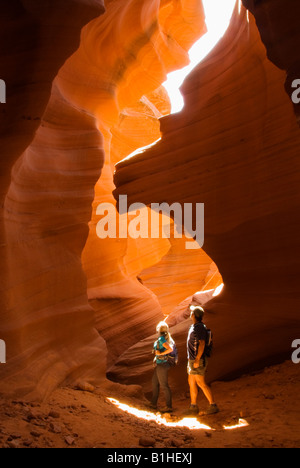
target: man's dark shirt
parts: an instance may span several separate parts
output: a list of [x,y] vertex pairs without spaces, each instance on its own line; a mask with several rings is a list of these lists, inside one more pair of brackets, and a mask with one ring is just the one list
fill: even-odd
[[199,341],[206,341],[206,329],[205,325],[201,322],[196,322],[198,323],[194,324],[190,327],[187,342],[188,359],[190,360],[194,360],[196,359],[199,347]]

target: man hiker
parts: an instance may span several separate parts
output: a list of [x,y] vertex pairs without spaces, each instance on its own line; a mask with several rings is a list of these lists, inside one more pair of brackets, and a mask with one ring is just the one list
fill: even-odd
[[205,381],[205,376],[208,363],[208,359],[206,355],[207,333],[206,327],[202,322],[204,314],[203,308],[196,306],[190,305],[190,316],[193,322],[192,326],[190,327],[187,341],[188,361],[188,375],[190,391],[191,403],[189,410],[186,414],[191,415],[199,415],[199,408],[197,405],[197,400],[199,388],[202,390],[209,403],[209,409],[203,414],[214,414],[219,412],[219,409],[215,402],[210,388]]

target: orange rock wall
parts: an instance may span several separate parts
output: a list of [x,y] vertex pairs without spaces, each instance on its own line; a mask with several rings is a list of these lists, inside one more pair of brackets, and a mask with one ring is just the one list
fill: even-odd
[[[150,240],[112,239],[99,240],[96,231],[98,221],[97,208],[100,203],[107,202],[115,204],[113,176],[116,163],[122,160],[137,149],[153,143],[160,138],[159,118],[170,113],[170,102],[165,90],[159,86],[166,79],[167,73],[188,63],[187,51],[193,43],[205,30],[204,17],[201,3],[193,0],[186,2],[149,2],[128,4],[124,7],[124,2],[112,2],[107,11],[107,17],[96,23],[83,34],[82,47],[87,51],[97,38],[99,48],[106,51],[104,57],[96,58],[97,70],[95,77],[100,85],[99,89],[89,87],[82,95],[85,101],[79,105],[90,105],[98,117],[98,124],[104,138],[105,162],[101,177],[96,184],[89,237],[82,256],[83,267],[88,280],[88,296],[95,313],[97,331],[106,341],[108,348],[108,362],[109,366],[136,341],[137,333],[140,339],[148,336],[157,322],[163,318],[165,309],[159,293],[143,280],[143,271],[156,265],[170,251],[171,245],[167,239]],[[76,65],[79,58],[75,56],[67,63],[72,72],[82,64]],[[86,97],[92,92],[97,94],[89,104]]]
[[[299,57],[300,43],[299,16],[300,18],[300,3],[296,0],[289,0],[288,4],[284,4],[281,0],[274,0],[271,2],[258,2],[254,0],[243,0],[244,6],[250,10],[255,17],[258,28],[263,42],[267,49],[268,58],[278,67],[287,72],[285,86],[288,96],[291,97],[295,89],[292,85],[295,80],[300,80],[300,61]],[[300,106],[296,103],[293,108],[297,116],[298,122],[300,121]]]
[[[45,1],[41,2],[12,0],[1,5],[0,30],[1,78],[7,83],[7,103],[0,108],[1,174],[0,258],[1,264],[1,306],[0,337],[6,342],[7,363],[0,368],[0,393],[45,397],[60,383],[90,374],[96,366],[99,374],[99,349],[105,354],[105,345],[93,328],[92,310],[87,305],[85,280],[80,263],[80,256],[87,234],[86,224],[90,218],[90,204],[93,197],[93,185],[97,179],[102,156],[99,150],[101,140],[94,119],[69,107],[54,85],[50,103],[47,107],[51,92],[52,83],[60,67],[79,45],[81,27],[105,11],[102,1],[87,0]],[[78,147],[72,152],[71,148],[75,141]],[[106,369],[103,361],[102,372]]]
[[[3,179],[3,209],[1,221],[2,275],[1,339],[6,341],[8,353],[6,366],[1,366],[1,392],[46,397],[57,385],[83,379],[98,383],[106,376],[106,341],[112,335],[117,343],[116,320],[119,324],[118,334],[123,335],[122,349],[126,349],[131,341],[130,329],[162,316],[158,299],[135,279],[133,272],[159,261],[170,247],[163,242],[152,247],[138,269],[127,245],[103,244],[94,237],[95,209],[100,200],[112,199],[114,162],[128,155],[127,151],[144,145],[159,133],[158,117],[168,112],[169,103],[161,89],[157,91],[168,72],[188,63],[187,50],[205,30],[202,5],[197,0],[125,2],[121,0],[107,1],[105,16],[102,3],[91,0],[37,3],[29,0],[23,3],[13,1],[3,8],[3,37],[9,39],[14,61],[2,50],[7,62],[6,73],[2,75],[11,90],[7,97],[9,105],[3,109],[3,154],[1,175]],[[128,141],[128,133],[120,144],[117,133],[121,129],[123,118],[130,112],[138,116],[141,127],[135,136]],[[123,319],[123,329],[118,318],[123,309],[131,313]],[[79,48],[73,53],[78,46],[81,26],[96,17],[82,30]],[[20,83],[22,87],[21,102],[17,105]],[[23,35],[25,39],[21,47],[19,40]],[[101,311],[97,310],[99,298]]]
[[[224,378],[290,356],[291,342],[300,334],[297,272],[299,268],[299,151],[300,135],[292,104],[284,89],[286,74],[269,61],[252,15],[248,23],[246,13],[243,8],[240,17],[237,11],[226,35],[219,44],[186,80],[182,88],[186,105],[181,113],[161,119],[162,141],[142,155],[118,164],[115,179],[117,187],[115,195],[127,193],[130,204],[138,200],[144,203],[205,202],[205,239],[204,250],[217,265],[226,285],[221,295],[207,305],[206,323],[214,330],[215,352],[209,371],[209,380]],[[134,382],[137,377],[147,386],[150,381],[151,362],[146,359],[153,336],[127,351],[110,371],[111,378],[122,377],[122,382]],[[180,346],[181,365],[174,374],[173,386],[178,387],[186,362],[185,340],[190,321],[176,326],[172,331]],[[128,375],[123,366],[124,361],[133,364]]]
[[[299,241],[297,233],[299,206],[299,131],[287,89],[286,70],[290,79],[298,73],[296,14],[279,0],[275,2],[244,2],[256,14],[260,36],[252,16],[248,25],[245,10],[239,18],[237,11],[226,36],[183,85],[186,107],[180,114],[169,116],[169,101],[160,87],[168,72],[187,64],[187,50],[205,30],[202,4],[197,0],[111,0],[106,2],[106,14],[101,1],[87,0],[44,1],[12,0],[1,8],[1,76],[8,84],[7,106],[1,108],[1,220],[0,224],[1,272],[1,315],[0,336],[7,344],[7,364],[0,367],[1,392],[44,398],[59,384],[70,384],[83,379],[99,385],[105,377],[107,348],[110,376],[121,381],[149,384],[152,358],[150,353],[156,321],[178,307],[185,318],[181,305],[196,291],[217,286],[223,278],[225,285],[222,295],[212,301],[207,309],[207,322],[214,331],[216,349],[209,376],[210,380],[228,376],[287,356],[292,340],[299,337],[298,298]],[[118,164],[115,195],[128,194],[129,202],[202,202],[206,207],[204,251],[185,256],[183,245],[164,240],[133,242],[101,241],[96,237],[97,205],[104,201],[114,202],[114,165],[133,151],[156,140],[161,135],[163,140],[143,154]],[[180,350],[181,364],[173,375],[173,385],[182,388],[185,363],[185,341],[189,322],[184,320],[171,328]],[[270,63],[261,40],[267,45]]]

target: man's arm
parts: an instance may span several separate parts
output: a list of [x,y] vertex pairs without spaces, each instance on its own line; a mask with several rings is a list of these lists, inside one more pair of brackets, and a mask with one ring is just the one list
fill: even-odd
[[200,340],[197,354],[195,361],[194,366],[195,369],[199,368],[200,364],[200,360],[203,354],[205,347],[205,342],[204,340]]

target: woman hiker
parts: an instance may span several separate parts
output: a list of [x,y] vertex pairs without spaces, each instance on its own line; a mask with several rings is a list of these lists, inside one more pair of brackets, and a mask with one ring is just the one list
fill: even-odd
[[168,383],[168,375],[171,365],[168,361],[168,355],[173,351],[175,343],[170,334],[168,324],[165,322],[160,322],[157,326],[158,339],[154,344],[154,351],[155,355],[154,362],[155,367],[152,382],[152,386],[153,392],[150,407],[151,409],[156,410],[160,391],[161,388],[163,390],[166,402],[166,407],[161,412],[163,413],[172,412],[172,393]]

